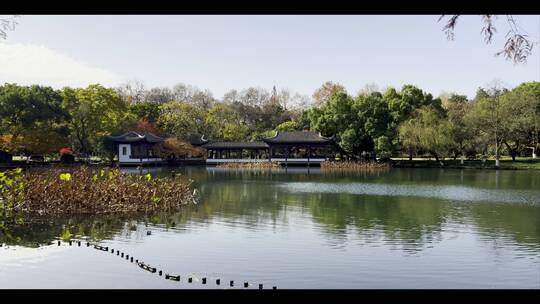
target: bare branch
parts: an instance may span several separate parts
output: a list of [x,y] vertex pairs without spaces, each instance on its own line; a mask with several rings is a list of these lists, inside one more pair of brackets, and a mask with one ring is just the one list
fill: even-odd
[[485,15],[481,18],[483,18],[485,24],[481,31],[484,36],[484,40],[486,44],[487,44],[491,43],[492,39],[493,36],[496,31],[495,27],[493,25],[492,15]]
[[[507,35],[507,40],[502,51],[496,53],[496,57],[503,54],[506,60],[512,60],[514,64],[526,62],[527,57],[531,55],[534,44],[539,43],[531,40],[524,30],[518,25],[515,19],[512,15],[506,15],[507,22],[510,28]],[[498,16],[490,15],[483,15],[482,18],[484,25],[481,31],[484,37],[484,41],[487,45],[491,43],[494,35],[497,31],[493,23],[494,18]],[[443,29],[447,36],[448,40],[454,40],[454,32],[458,19],[460,15],[452,15],[446,22],[446,24]],[[438,21],[439,23],[447,15],[441,15]]]
[[5,40],[7,37],[7,32],[9,31],[13,31],[18,23],[15,19],[19,17],[17,15],[13,15],[13,17],[5,18],[0,18],[0,38],[1,38]]
[[529,40],[528,35],[522,34],[516,21],[513,16],[509,15],[507,17],[507,21],[510,28],[506,36],[508,38],[503,49],[499,52],[495,56],[504,55],[506,60],[512,60],[514,64],[526,62],[527,57],[532,53],[533,43]]
[[521,63],[526,62],[527,57],[532,53],[533,44],[531,44],[527,38],[529,36],[509,31],[508,36],[510,36],[505,44],[504,49],[496,54],[498,56],[503,54],[506,60],[511,60],[515,63]]
[[[460,15],[454,15],[450,17],[446,24],[443,28],[443,31],[446,33],[448,41],[449,40],[454,40],[454,30],[457,23],[457,21]],[[442,15],[439,19],[439,21],[442,20],[445,15]]]

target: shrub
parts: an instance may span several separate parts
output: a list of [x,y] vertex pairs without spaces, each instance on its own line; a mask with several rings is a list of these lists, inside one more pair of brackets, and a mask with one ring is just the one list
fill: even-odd
[[189,156],[194,157],[203,157],[206,155],[206,151],[202,148],[193,146],[189,143],[180,141],[174,138],[167,138],[166,140],[156,146],[155,151],[156,155],[162,158],[172,160],[182,158]]

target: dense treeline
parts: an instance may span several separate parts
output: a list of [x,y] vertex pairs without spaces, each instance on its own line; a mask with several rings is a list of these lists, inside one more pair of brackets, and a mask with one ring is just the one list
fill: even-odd
[[390,87],[382,92],[367,88],[355,96],[349,95],[343,86],[327,81],[313,95],[313,102],[307,97],[284,90],[255,88],[228,91],[220,101],[213,97],[211,92],[182,84],[170,88],[154,88],[147,90],[140,84],[128,84],[118,88],[106,88],[97,84],[82,88],[65,88],[58,90],[42,86],[19,86],[11,83],[0,86],[0,149],[16,155],[56,155],[61,147],[71,146],[81,156],[96,155],[112,157],[111,145],[105,139],[106,135],[119,134],[129,130],[148,131],[187,142],[193,135],[202,134],[214,140],[241,141],[257,140],[274,134],[273,130],[314,130],[328,136],[335,135],[338,142],[351,158],[357,158],[369,151],[381,159],[404,154],[409,156],[429,154],[436,158],[465,156],[509,154],[513,157],[521,154],[528,155],[538,150],[540,130],[540,82],[524,83],[511,90],[497,88],[479,89],[473,101],[456,94],[436,98],[413,85],[405,85],[399,90]]
[[297,122],[299,127],[317,130],[327,135],[336,134],[341,147],[353,155],[358,155],[363,151],[374,151],[380,159],[404,153],[411,157],[420,154],[430,154],[438,160],[439,157],[459,156],[494,155],[498,160],[503,150],[515,158],[518,154],[531,155],[538,151],[540,131],[540,82],[528,82],[520,85],[512,90],[494,87],[489,89],[480,88],[472,101],[465,96],[454,94],[440,98],[435,98],[412,85],[405,85],[400,91],[390,88],[383,93],[375,91],[362,93],[355,97],[351,97],[345,92],[339,90],[331,95],[328,101],[303,113],[302,118]]

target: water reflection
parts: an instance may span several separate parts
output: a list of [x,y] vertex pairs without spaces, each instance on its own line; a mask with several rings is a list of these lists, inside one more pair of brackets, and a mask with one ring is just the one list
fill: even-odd
[[[144,227],[150,226],[178,233],[186,233],[213,223],[249,231],[278,231],[282,229],[306,229],[313,225],[329,246],[339,249],[352,243],[362,246],[387,246],[408,253],[420,252],[444,241],[443,233],[471,233],[470,229],[477,230],[485,239],[511,241],[537,252],[540,247],[540,211],[538,190],[539,177],[535,172],[503,172],[499,175],[485,171],[398,170],[357,174],[349,172],[325,173],[315,169],[290,168],[286,171],[250,170],[231,170],[215,168],[184,168],[173,172],[164,168],[146,168],[144,173],[161,174],[181,173],[193,178],[201,193],[201,203],[176,213],[84,216],[75,216],[51,218],[28,218],[21,224],[8,223],[6,232],[0,234],[0,242],[30,247],[49,242],[66,234],[99,240],[110,239],[118,235],[130,235],[134,231],[142,238]],[[136,174],[138,169],[127,169]]]
[[540,191],[527,191],[523,190],[517,191],[510,190],[484,189],[462,186],[438,186],[416,185],[404,185],[373,183],[349,183],[345,184],[304,182],[304,183],[287,182],[279,185],[287,191],[295,193],[301,192],[312,193],[342,193],[387,196],[410,197],[422,197],[434,199],[442,199],[452,201],[465,201],[474,202],[479,201],[494,202],[517,203],[523,203],[536,205],[540,205]]

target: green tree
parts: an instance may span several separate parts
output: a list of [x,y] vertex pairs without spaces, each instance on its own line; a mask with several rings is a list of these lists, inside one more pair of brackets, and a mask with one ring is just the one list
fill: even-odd
[[129,111],[133,114],[139,119],[145,119],[152,123],[156,123],[160,115],[160,104],[153,102],[142,102],[138,103],[134,103],[129,106]]
[[520,88],[511,91],[503,95],[501,99],[503,117],[506,121],[504,123],[507,132],[505,137],[503,138],[503,142],[511,156],[513,160],[526,146],[535,147],[534,134],[538,134],[537,124],[540,100],[536,94]]
[[440,111],[432,106],[425,106],[415,111],[416,112],[414,116],[400,125],[399,132],[401,140],[405,145],[426,151],[433,155],[437,161],[439,161],[439,157],[447,154],[452,143],[450,128],[450,123],[441,115]]
[[400,124],[399,129],[399,136],[402,148],[406,149],[409,156],[409,160],[412,161],[413,157],[418,151],[422,146],[420,138],[421,134],[417,129],[417,122],[411,119],[407,120]]
[[308,130],[310,129],[310,125],[311,123],[309,115],[310,111],[312,111],[315,109],[311,108],[313,109],[305,110],[301,111],[300,116],[299,114],[295,121],[297,126],[298,130]]
[[488,92],[484,91],[488,95],[485,97],[486,94],[481,94],[479,99],[475,100],[471,115],[474,122],[474,126],[481,135],[490,138],[494,145],[496,162],[495,167],[499,168],[500,162],[501,146],[505,139],[509,131],[508,120],[509,122],[508,116],[512,113],[505,113],[501,97],[506,91],[502,89],[495,82]]
[[208,127],[211,137],[218,140],[233,141],[238,141],[247,140],[249,133],[249,129],[246,125],[242,123],[239,115],[230,105],[223,103],[218,103],[211,108],[208,112],[205,119],[206,124]]
[[527,144],[528,148],[532,149],[532,157],[537,159],[537,152],[540,148],[540,82],[532,81],[534,82],[526,82],[521,84],[512,90],[512,94],[515,94],[524,101],[527,101],[527,106],[528,126],[524,126],[524,130],[529,133]]
[[276,127],[276,130],[281,131],[294,131],[298,129],[297,123],[293,121],[287,121],[280,124]]
[[362,131],[366,134],[373,143],[373,149],[379,157],[388,158],[392,155],[394,149],[394,145],[393,141],[394,137],[395,122],[393,120],[392,114],[387,103],[379,92],[373,92],[369,94],[360,94],[356,99],[353,106],[353,110],[357,116],[357,121],[360,126]]
[[75,89],[67,87],[62,90],[63,100],[63,107],[70,115],[69,127],[72,141],[82,155],[87,155],[95,153],[107,152],[102,150],[102,138],[115,133],[120,132],[127,123],[131,123],[135,118],[133,114],[129,112],[128,102],[120,96],[116,90],[110,88],[106,88],[98,84],[94,84],[84,88],[79,88]]
[[164,104],[160,106],[160,110],[161,114],[158,119],[158,124],[166,136],[177,138],[183,140],[188,140],[192,135],[207,134],[207,128],[205,122],[205,111],[200,107],[186,102],[172,101]]
[[453,144],[451,150],[454,154],[454,160],[459,155],[461,155],[461,163],[463,166],[466,150],[472,148],[472,139],[473,135],[470,121],[467,116],[471,109],[472,105],[468,100],[466,96],[462,95],[452,94],[445,103],[445,107],[450,125],[451,136]]
[[434,99],[432,95],[428,93],[425,93],[420,89],[412,85],[404,85],[399,93],[392,88],[388,89],[383,96],[384,96],[394,117],[394,121],[398,124],[409,118],[415,110],[423,106],[433,106],[435,110],[442,112],[442,104],[440,99]]
[[358,157],[362,151],[373,150],[373,143],[369,141],[369,138],[362,128],[361,123],[353,108],[354,104],[354,100],[345,93],[338,92],[332,95],[328,101],[321,107],[312,109],[308,114],[311,124],[312,129],[326,136],[336,135],[338,143],[344,151],[353,157]]
[[41,155],[50,154],[58,151],[62,147],[68,144],[66,140],[67,134],[66,121],[68,114],[62,109],[61,104],[62,99],[60,94],[56,91],[49,87],[35,85],[31,86],[20,86],[13,84],[6,84],[0,87],[0,135],[3,135],[3,149],[12,153],[33,154]]

